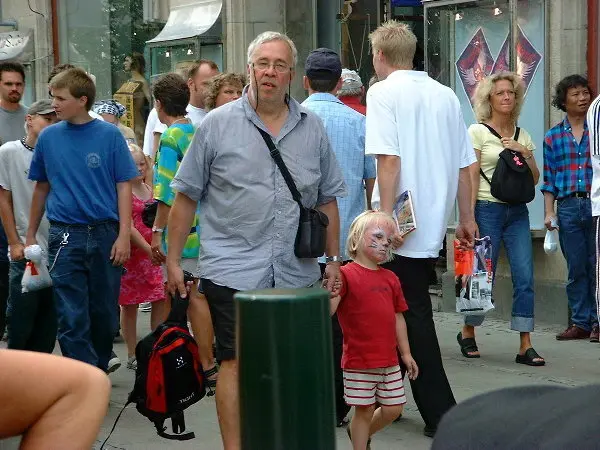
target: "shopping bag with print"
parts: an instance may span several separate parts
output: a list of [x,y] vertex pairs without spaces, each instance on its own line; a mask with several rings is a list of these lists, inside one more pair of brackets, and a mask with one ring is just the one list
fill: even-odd
[[27,260],[26,266],[22,280],[22,293],[25,293],[43,289],[52,286],[52,281],[49,273],[45,256],[43,251],[39,245],[33,245],[25,248],[24,255]]
[[492,297],[492,286],[493,276],[491,259],[492,253],[491,238],[487,236],[483,238],[475,240],[474,248],[465,250],[459,247],[458,240],[454,244],[455,270],[456,312],[466,315],[483,315],[494,308]]

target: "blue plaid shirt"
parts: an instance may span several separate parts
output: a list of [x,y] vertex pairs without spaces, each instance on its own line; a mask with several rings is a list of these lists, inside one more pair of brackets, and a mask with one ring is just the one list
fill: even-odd
[[[366,209],[364,185],[363,180],[376,178],[375,157],[365,155],[365,143],[366,121],[365,116],[345,105],[334,95],[327,93],[314,93],[301,104],[316,114],[322,119],[330,142],[340,166],[347,188],[347,196],[343,198],[337,197],[340,219],[340,254],[345,260],[350,259],[346,252],[346,243],[350,226],[353,220]],[[325,263],[324,258],[320,258],[318,262]]]
[[552,128],[546,133],[543,144],[544,164],[544,182],[540,190],[554,194],[555,198],[560,199],[577,192],[591,192],[592,166],[590,157],[589,136],[587,121],[584,125],[584,131],[581,141],[578,143],[572,132],[571,126],[566,116],[565,119]]

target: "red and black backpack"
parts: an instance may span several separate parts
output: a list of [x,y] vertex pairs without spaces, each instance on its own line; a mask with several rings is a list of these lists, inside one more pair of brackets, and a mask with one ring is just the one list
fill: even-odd
[[[154,331],[139,342],[136,347],[137,368],[134,387],[127,402],[136,404],[136,409],[154,423],[159,436],[174,440],[187,440],[195,437],[193,432],[182,434],[185,430],[184,410],[204,397],[206,393],[206,389],[203,369],[199,359],[198,347],[187,326],[187,309],[189,301],[177,295],[172,298],[172,306],[168,319]],[[164,423],[167,418],[171,419],[174,434],[166,434]]]
[[[183,433],[185,428],[184,410],[203,398],[206,393],[205,376],[199,358],[198,347],[187,326],[187,310],[189,303],[188,298],[182,299],[178,294],[172,297],[171,311],[166,321],[138,343],[136,347],[137,366],[134,387],[128,398],[127,402],[119,414],[109,434],[100,447],[102,449],[110,437],[127,405],[134,402],[137,410],[154,424],[158,435],[166,439],[183,441],[195,438],[194,432]],[[173,434],[166,433],[165,420],[171,419]],[[192,279],[190,274],[185,273],[185,282]]]

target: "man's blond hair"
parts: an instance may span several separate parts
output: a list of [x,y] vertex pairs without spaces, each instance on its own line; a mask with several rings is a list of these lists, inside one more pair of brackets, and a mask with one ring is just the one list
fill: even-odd
[[399,22],[394,20],[391,20],[384,23],[369,35],[372,48],[374,54],[381,51],[385,57],[388,64],[393,67],[412,67],[413,63],[413,59],[416,51],[417,39],[415,35],[408,24]]

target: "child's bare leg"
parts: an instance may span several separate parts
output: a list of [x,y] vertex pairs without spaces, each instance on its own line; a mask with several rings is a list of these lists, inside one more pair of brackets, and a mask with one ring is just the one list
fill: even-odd
[[370,435],[372,435],[384,428],[390,424],[402,413],[403,409],[403,405],[385,406],[382,405],[375,410],[370,426]]
[[375,409],[375,405],[368,406],[356,406],[355,411],[350,424],[351,437],[353,448],[353,450],[365,450],[370,436],[370,429]]

